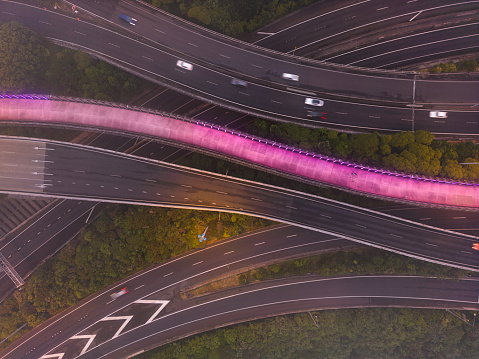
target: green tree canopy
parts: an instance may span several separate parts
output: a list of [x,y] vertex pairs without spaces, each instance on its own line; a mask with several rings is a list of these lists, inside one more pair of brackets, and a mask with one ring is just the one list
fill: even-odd
[[0,86],[3,91],[10,92],[35,92],[42,81],[49,53],[45,40],[28,28],[16,22],[9,22],[0,26]]

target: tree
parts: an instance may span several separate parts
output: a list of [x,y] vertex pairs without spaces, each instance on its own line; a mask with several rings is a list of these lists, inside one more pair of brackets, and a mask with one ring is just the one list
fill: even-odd
[[447,159],[449,160],[445,160],[445,162],[442,168],[441,172],[441,176],[452,179],[462,179],[464,176],[464,172],[462,166],[458,164],[457,160],[453,160]]
[[34,32],[28,28],[16,22],[9,22],[0,26],[0,87],[3,91],[10,92],[35,92],[39,87],[42,80],[48,58],[50,53],[44,40]]
[[378,135],[375,133],[371,134],[365,134],[353,135],[350,140],[349,146],[351,147],[352,153],[355,156],[359,159],[365,158],[370,158],[378,149],[379,142]]
[[400,132],[393,135],[389,144],[391,147],[400,151],[407,147],[407,146],[415,141],[414,135],[409,131],[405,131],[407,132]]
[[414,135],[415,142],[425,145],[429,146],[431,144],[435,137],[434,134],[431,133],[426,131],[420,130],[419,130],[415,132]]

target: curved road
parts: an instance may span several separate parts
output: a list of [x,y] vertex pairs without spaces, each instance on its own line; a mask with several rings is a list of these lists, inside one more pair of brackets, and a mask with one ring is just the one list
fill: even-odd
[[[0,177],[1,190],[48,196],[113,202],[226,211],[253,215],[286,223],[424,260],[474,271],[479,271],[478,253],[470,248],[477,238],[412,222],[388,215],[299,192],[182,167],[104,150],[61,143],[46,143],[42,141],[2,139],[2,148],[12,154],[22,154],[21,158],[16,159],[17,168],[7,176]],[[12,163],[7,159],[3,159],[2,168]],[[39,151],[48,156],[39,156]]]
[[[120,108],[95,105],[55,101],[29,99],[29,96],[18,96],[17,100],[7,96],[1,100],[0,121],[25,125],[45,125],[113,131],[151,137],[196,150],[201,150],[222,157],[233,158],[249,165],[255,166],[304,179],[316,181],[333,186],[383,198],[399,200],[419,204],[435,205],[477,210],[479,206],[479,184],[465,183],[406,175],[349,163],[344,161],[331,159],[318,154],[311,153],[237,132],[233,130],[199,122],[187,122],[162,115],[135,112]],[[48,185],[37,184],[39,190]]]
[[[293,121],[314,126],[343,126],[362,129],[399,130],[426,129],[434,133],[479,134],[476,108],[470,107],[479,102],[479,81],[442,81],[432,77],[406,75],[372,74],[363,71],[345,72],[329,68],[320,68],[317,63],[294,58],[294,62],[251,45],[220,41],[170,18],[138,9],[134,16],[141,19],[134,29],[136,33],[128,36],[52,12],[3,1],[4,10],[0,15],[1,21],[19,21],[50,38],[73,46],[77,46],[158,81],[212,102],[269,118]],[[450,105],[469,106],[466,111],[451,112],[448,121],[431,121],[427,111],[414,110],[406,105],[425,106],[429,108],[435,104],[444,105],[440,109],[449,109]],[[308,96],[325,98],[326,102],[322,111],[325,115],[309,117],[310,111],[315,111],[314,107],[305,105],[304,100]],[[231,77],[239,77],[251,82],[247,90],[230,85]],[[194,65],[193,71],[183,70],[176,66],[177,59],[187,60]],[[299,82],[283,80],[280,76],[283,72],[297,74],[301,78]],[[118,14],[125,10],[120,7],[112,12],[109,20],[119,23]],[[137,40],[137,36],[144,36],[142,41]],[[360,106],[356,101],[368,103]]]

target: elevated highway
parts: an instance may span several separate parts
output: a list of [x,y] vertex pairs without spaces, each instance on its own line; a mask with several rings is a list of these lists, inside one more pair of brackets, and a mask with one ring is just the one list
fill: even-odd
[[[23,161],[18,161],[15,169],[0,178],[0,191],[28,193],[34,195],[86,200],[232,212],[253,215],[282,222],[419,259],[479,272],[478,252],[471,250],[472,243],[478,241],[477,237],[448,231],[420,224],[377,212],[299,192],[160,162],[93,148],[63,143],[45,142],[38,140],[15,140],[3,138],[1,142],[2,151],[8,151],[11,157],[16,153],[23,153]],[[1,164],[4,169],[13,161],[4,157]]]
[[[311,126],[326,126],[389,131],[423,129],[438,133],[461,134],[478,134],[477,112],[473,106],[479,102],[479,81],[474,75],[458,80],[442,79],[442,77],[335,66],[277,53],[252,45],[240,42],[215,34],[144,9],[136,8],[134,15],[140,19],[134,29],[109,30],[92,24],[56,13],[6,1],[1,3],[5,10],[0,15],[0,21],[19,21],[51,39],[63,45],[82,49],[135,73],[205,100],[244,112],[276,120],[297,122]],[[428,116],[428,111],[419,111],[409,106],[416,106],[429,109],[439,106],[443,110],[459,110],[451,114],[447,121],[432,121]],[[306,97],[319,97],[325,100],[323,111],[327,116],[309,117],[309,112],[315,110],[304,103]],[[230,84],[232,77],[239,77],[251,83],[247,90],[238,88]],[[192,71],[183,70],[176,66],[178,58],[189,62],[194,66]],[[125,7],[112,9],[109,21],[119,23],[118,15]],[[280,77],[283,72],[299,75],[299,82],[285,80]]]
[[[418,204],[450,207],[474,210],[479,209],[479,184],[429,178],[403,174],[377,169],[333,159],[318,154],[306,152],[225,128],[194,121],[190,122],[152,113],[133,111],[129,109],[71,102],[49,101],[46,96],[42,99],[14,98],[8,96],[0,100],[0,122],[35,126],[44,125],[60,127],[83,128],[140,135],[227,158],[281,174],[328,185],[380,198]],[[49,184],[36,183],[39,192]],[[20,184],[13,180],[13,185]]]

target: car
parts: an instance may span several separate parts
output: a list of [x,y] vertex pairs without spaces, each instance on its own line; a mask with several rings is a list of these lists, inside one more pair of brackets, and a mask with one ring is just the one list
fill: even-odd
[[192,71],[193,69],[193,65],[184,61],[180,60],[178,60],[176,64],[179,67],[185,69],[189,71]]
[[127,287],[125,287],[119,291],[112,294],[110,296],[111,299],[114,300],[128,293],[129,291]]
[[294,81],[299,81],[299,76],[294,74],[284,73],[282,75],[283,80],[284,79]]
[[479,243],[473,243],[472,248],[472,249],[477,250],[479,250]]
[[248,83],[245,81],[239,79],[233,78],[231,81],[231,83],[232,85],[246,88],[248,87]]
[[136,25],[137,19],[132,18],[124,14],[119,14],[118,17],[127,22],[131,25]]
[[323,119],[326,119],[325,115],[328,114],[324,112],[308,111],[306,115],[307,115],[307,117]]
[[311,98],[306,98],[305,100],[305,104],[311,105],[314,106],[322,106],[324,105],[324,101],[320,100],[321,99]]
[[429,117],[434,118],[447,118],[447,112],[441,111],[432,111],[430,112],[429,113]]

